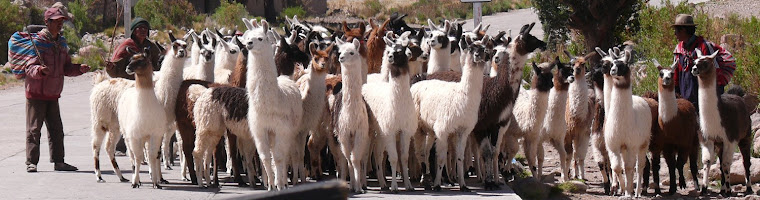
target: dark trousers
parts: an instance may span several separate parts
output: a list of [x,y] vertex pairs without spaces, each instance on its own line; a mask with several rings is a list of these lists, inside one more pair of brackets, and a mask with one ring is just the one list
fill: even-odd
[[40,148],[41,130],[43,123],[46,125],[48,133],[48,139],[50,154],[50,162],[55,163],[64,162],[64,135],[62,122],[60,114],[59,102],[56,100],[51,101],[27,99],[26,108],[26,128],[27,132],[26,139],[26,164],[38,164],[40,155]]

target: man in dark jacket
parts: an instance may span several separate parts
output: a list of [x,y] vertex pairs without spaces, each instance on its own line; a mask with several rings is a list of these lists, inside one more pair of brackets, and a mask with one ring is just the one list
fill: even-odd
[[[126,78],[127,79],[134,80],[134,75],[130,75],[125,72],[126,67],[129,62],[129,59],[132,55],[125,49],[130,48],[134,51],[140,53],[146,48],[148,49],[150,58],[153,63],[159,63],[160,51],[156,44],[147,39],[150,29],[150,25],[148,21],[142,18],[138,17],[132,21],[130,28],[132,31],[130,38],[127,39],[116,48],[111,61],[107,63],[106,71],[110,77]],[[154,64],[154,71],[158,71],[160,68],[160,64]]]
[[50,161],[54,163],[54,171],[75,171],[79,169],[64,162],[64,148],[63,141],[64,135],[58,100],[62,91],[64,76],[78,76],[89,71],[90,67],[85,64],[72,64],[65,40],[60,37],[62,27],[64,22],[67,18],[59,8],[52,7],[46,10],[43,16],[47,27],[39,32],[39,38],[34,40],[40,53],[29,61],[29,65],[25,69],[26,76],[25,83],[25,94],[27,99],[26,108],[26,122],[27,126],[26,145],[26,158],[27,172],[37,172],[37,165],[39,161],[40,149],[41,126],[45,122],[48,132],[51,157]]

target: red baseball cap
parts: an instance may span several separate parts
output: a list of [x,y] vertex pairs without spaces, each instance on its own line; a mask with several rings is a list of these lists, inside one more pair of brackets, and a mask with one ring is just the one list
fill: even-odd
[[54,7],[50,7],[52,8],[49,8],[45,11],[44,16],[45,21],[52,19],[58,19],[63,18],[64,20],[69,18],[60,10],[61,9]]

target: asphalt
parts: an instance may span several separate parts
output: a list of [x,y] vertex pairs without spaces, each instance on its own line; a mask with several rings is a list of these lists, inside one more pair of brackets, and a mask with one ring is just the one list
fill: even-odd
[[[115,175],[109,162],[100,162],[105,183],[98,183],[95,176],[91,144],[89,97],[92,86],[91,80],[92,72],[79,77],[66,77],[62,96],[59,101],[61,109],[65,135],[66,162],[80,168],[75,172],[57,172],[53,170],[53,164],[49,162],[49,153],[47,143],[47,132],[43,127],[41,147],[41,155],[37,173],[26,173],[25,168],[25,99],[23,86],[0,91],[0,181],[0,199],[224,199],[266,193],[260,186],[254,189],[237,187],[235,183],[224,183],[220,188],[202,189],[185,181],[181,181],[179,167],[174,167],[174,170],[162,170],[163,177],[171,183],[162,185],[164,189],[152,189],[146,167],[141,171],[142,187],[134,189],[127,183],[121,183]],[[444,192],[429,192],[417,187],[416,192],[402,192],[398,194],[382,194],[377,187],[371,187],[367,194],[353,195],[352,198],[380,199],[389,198],[420,199],[520,199],[517,195],[506,186],[497,191],[483,191],[474,177],[467,180],[474,191],[468,193],[458,192],[458,187],[444,187]],[[116,160],[121,167],[126,178],[131,180],[133,173],[129,166],[129,157],[117,157]],[[101,155],[101,160],[107,160],[106,155]],[[225,178],[227,174],[221,173],[220,177]],[[371,186],[376,184],[371,181]]]

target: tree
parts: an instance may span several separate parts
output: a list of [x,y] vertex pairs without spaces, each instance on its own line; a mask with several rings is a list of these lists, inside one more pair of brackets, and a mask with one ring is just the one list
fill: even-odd
[[636,28],[638,23],[637,14],[644,2],[640,0],[533,0],[533,3],[539,11],[539,17],[544,26],[544,30],[548,41],[554,44],[565,41],[567,38],[566,34],[570,30],[583,36],[585,49],[585,52],[594,52],[595,47],[606,49],[621,41],[623,32],[633,32]]

